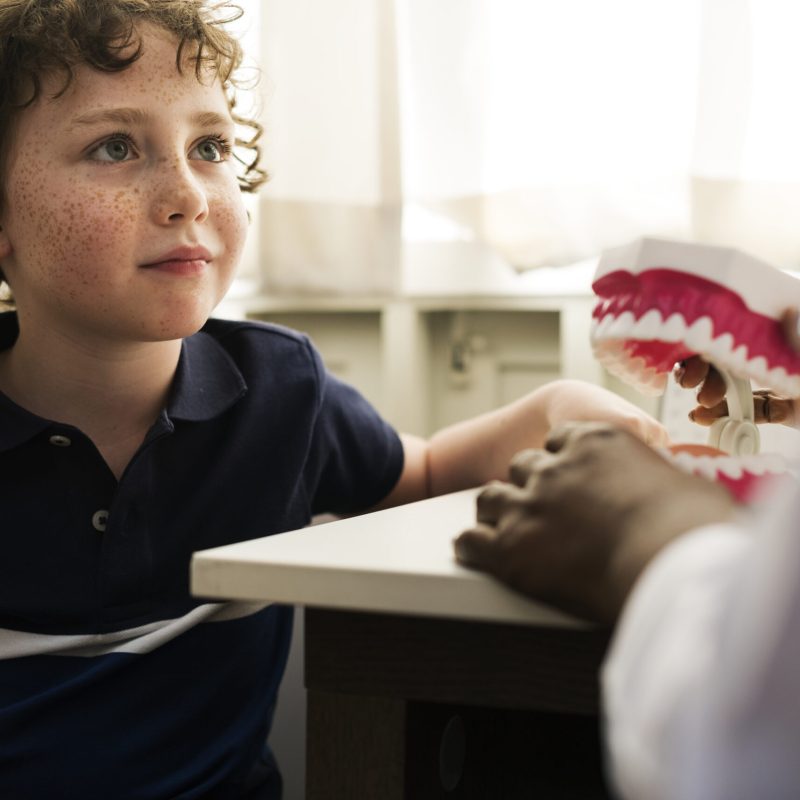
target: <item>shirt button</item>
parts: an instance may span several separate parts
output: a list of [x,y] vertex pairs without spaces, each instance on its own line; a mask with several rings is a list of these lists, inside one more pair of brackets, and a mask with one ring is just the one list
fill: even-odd
[[63,435],[56,434],[49,437],[49,442],[53,445],[59,447],[67,447],[71,445],[71,439]]
[[103,532],[106,530],[109,513],[107,510],[102,509],[95,512],[92,517],[92,527],[99,532]]

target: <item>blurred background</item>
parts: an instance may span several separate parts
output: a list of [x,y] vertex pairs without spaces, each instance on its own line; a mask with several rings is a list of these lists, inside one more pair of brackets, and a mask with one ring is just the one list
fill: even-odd
[[[242,107],[257,112],[265,128],[263,159],[272,178],[257,197],[248,197],[252,223],[248,248],[238,279],[217,312],[220,316],[267,319],[309,332],[332,371],[354,384],[400,429],[424,435],[450,422],[496,407],[560,375],[606,384],[661,417],[679,441],[705,441],[706,433],[686,421],[693,394],[670,389],[661,402],[643,398],[601,371],[588,344],[592,274],[600,251],[648,234],[740,248],[787,270],[800,270],[800,104],[796,100],[800,78],[800,4],[793,0],[267,0],[237,0],[246,13],[236,25],[247,54],[246,76],[259,81],[242,99]],[[299,658],[295,650],[279,711],[275,742],[287,776],[287,800],[302,799],[303,713]],[[794,447],[788,428],[766,434],[765,450]]]
[[260,199],[260,256],[252,277],[263,288],[296,292],[400,292],[420,289],[417,244],[474,241],[517,269],[572,263],[647,232],[739,246],[780,266],[798,267],[800,248],[794,225],[800,205],[800,104],[793,102],[800,66],[795,40],[800,26],[800,5],[790,0],[565,0],[342,0],[242,0],[245,48],[262,70],[256,100],[267,128],[265,161],[273,177]]

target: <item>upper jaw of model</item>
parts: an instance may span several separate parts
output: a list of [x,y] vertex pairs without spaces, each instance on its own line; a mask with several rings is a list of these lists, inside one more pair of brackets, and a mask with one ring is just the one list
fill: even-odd
[[781,330],[780,316],[787,307],[800,305],[800,280],[735,249],[648,238],[603,253],[592,286],[599,299],[593,312],[592,345],[596,357],[607,369],[646,394],[661,394],[675,363],[698,354],[716,367],[726,381],[729,416],[718,421],[711,427],[710,444],[733,455],[746,455],[758,452],[758,433],[754,423],[751,380],[793,397],[800,396],[800,358],[786,341]]

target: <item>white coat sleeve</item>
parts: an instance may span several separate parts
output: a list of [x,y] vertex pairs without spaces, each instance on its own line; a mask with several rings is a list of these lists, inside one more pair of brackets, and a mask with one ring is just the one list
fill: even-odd
[[604,718],[610,779],[620,797],[630,800],[797,800],[800,793],[800,491],[783,491],[783,497],[742,525],[711,526],[693,531],[667,547],[644,571],[628,600],[603,669]]

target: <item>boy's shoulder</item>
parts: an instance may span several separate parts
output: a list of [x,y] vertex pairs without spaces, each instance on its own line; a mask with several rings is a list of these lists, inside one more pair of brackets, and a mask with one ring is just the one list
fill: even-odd
[[272,347],[292,347],[309,348],[308,335],[278,324],[252,320],[230,320],[218,318],[210,318],[200,331],[209,335],[221,342],[232,339],[249,340],[253,346]]
[[209,337],[215,341],[241,369],[247,369],[248,364],[263,369],[265,363],[269,363],[272,367],[287,367],[292,364],[294,372],[299,368],[303,371],[308,370],[316,374],[320,370],[321,360],[309,338],[306,334],[277,324],[250,320],[230,320],[210,318],[196,336]]

